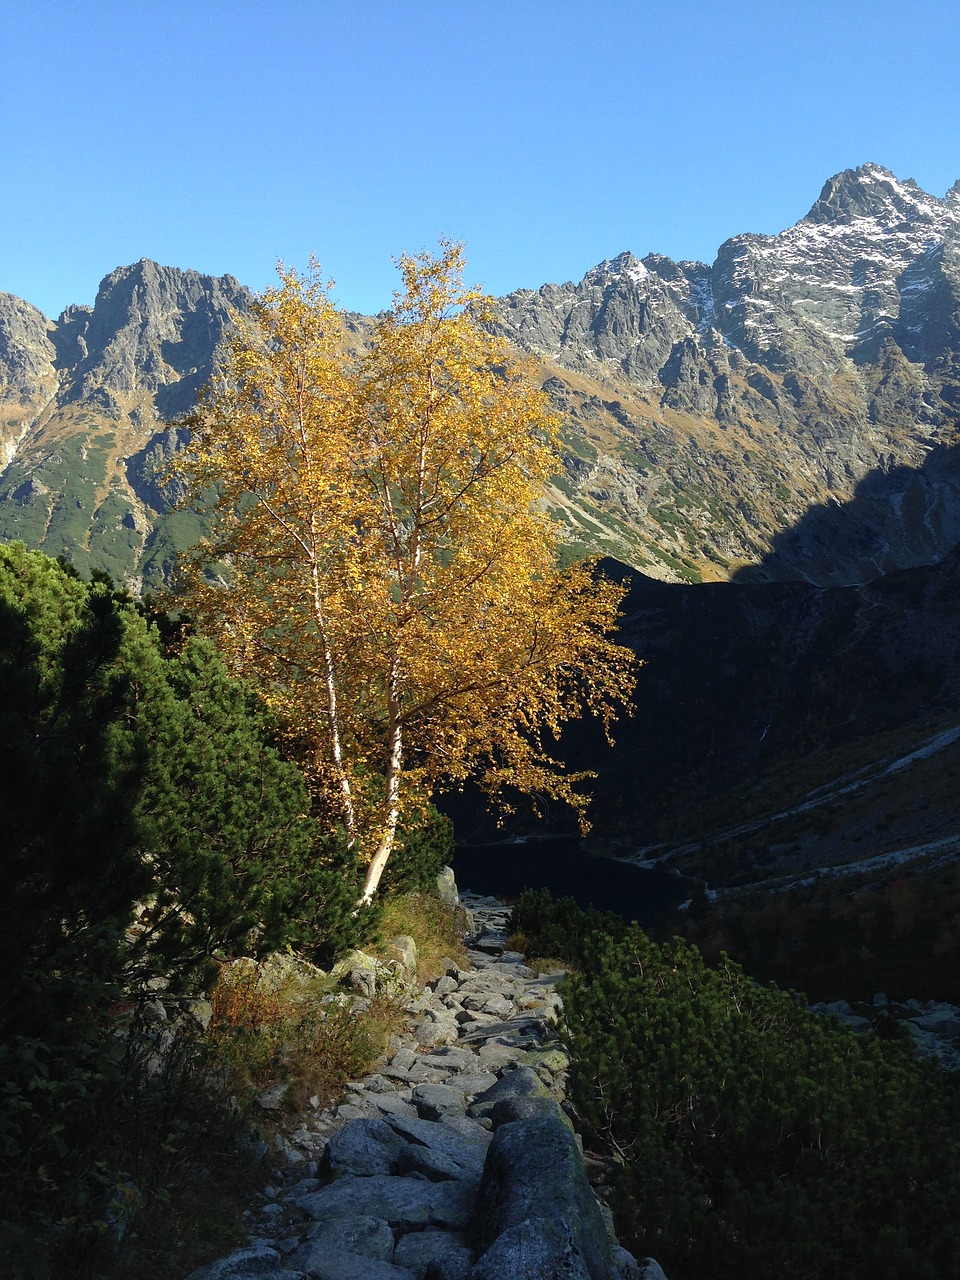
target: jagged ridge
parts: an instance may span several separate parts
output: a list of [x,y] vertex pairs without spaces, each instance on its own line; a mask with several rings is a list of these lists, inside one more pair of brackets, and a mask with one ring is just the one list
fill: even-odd
[[[960,392],[960,183],[940,199],[870,163],[830,178],[806,217],[778,235],[740,235],[722,244],[713,265],[622,253],[587,272],[582,281],[515,292],[500,301],[496,327],[539,360],[545,385],[564,420],[564,470],[553,487],[552,510],[569,525],[571,540],[618,556],[657,578],[692,581],[738,576],[837,584],[863,582],[899,568],[935,562],[960,539],[960,487],[955,450]],[[92,307],[69,307],[54,324],[21,300],[0,294],[0,534],[107,569],[135,587],[162,579],[176,547],[197,535],[196,523],[184,514],[171,518],[154,479],[157,461],[178,444],[167,423],[188,408],[211,369],[232,308],[244,310],[250,295],[232,276],[216,279],[143,261],[107,276]]]
[[55,323],[12,295],[0,295],[0,396],[4,469],[0,483],[0,534],[21,539],[54,555],[65,554],[84,568],[101,567],[135,587],[164,579],[176,546],[190,541],[198,529],[187,516],[168,517],[168,504],[157,483],[161,462],[178,441],[167,422],[188,411],[213,370],[216,350],[235,313],[246,310],[251,294],[231,276],[216,278],[142,261],[106,276],[93,306],[70,306]]
[[[723,244],[713,265],[623,254],[593,269],[579,282],[514,293],[500,303],[500,329],[552,367],[554,394],[571,423],[567,515],[573,525],[585,523],[570,498],[594,503],[608,517],[607,546],[661,578],[724,577],[750,565],[758,576],[828,582],[863,582],[890,570],[931,561],[957,541],[957,482],[934,452],[956,440],[960,328],[960,273],[957,256],[960,188],[939,200],[873,164],[831,178],[806,218],[777,236],[741,235]],[[784,535],[814,504],[837,511],[863,487],[886,498],[869,546],[835,519],[828,555]],[[912,473],[923,467],[922,502]]]

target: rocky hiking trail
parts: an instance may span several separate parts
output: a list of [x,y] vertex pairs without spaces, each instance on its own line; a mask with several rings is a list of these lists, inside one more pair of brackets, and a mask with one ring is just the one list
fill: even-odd
[[461,895],[474,925],[467,941],[470,969],[448,962],[445,973],[407,1001],[407,1032],[392,1039],[389,1057],[376,1071],[349,1085],[339,1105],[310,1112],[279,1148],[286,1165],[274,1170],[255,1207],[248,1211],[249,1245],[192,1273],[190,1280],[567,1280],[664,1280],[663,1272],[652,1258],[639,1263],[617,1243],[610,1214],[590,1186],[579,1140],[563,1107],[568,1060],[553,1026],[561,1002],[554,987],[562,973],[537,976],[520,953],[506,950],[509,910],[494,899]]

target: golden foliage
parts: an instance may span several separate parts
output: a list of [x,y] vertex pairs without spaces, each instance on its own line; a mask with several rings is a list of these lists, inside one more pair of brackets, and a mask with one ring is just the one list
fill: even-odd
[[375,890],[401,814],[422,803],[437,783],[475,777],[494,795],[507,786],[528,794],[561,797],[583,812],[585,799],[549,749],[564,721],[590,711],[608,725],[633,688],[633,656],[610,639],[623,591],[582,564],[557,572],[558,530],[537,506],[548,478],[556,468],[556,424],[528,366],[480,326],[490,302],[462,283],[462,247],[445,243],[440,254],[401,257],[402,285],[391,312],[379,320],[369,353],[352,359],[345,348],[343,324],[313,263],[307,276],[281,268],[279,286],[261,296],[230,348],[220,388],[208,392],[192,422],[192,440],[176,464],[194,503],[206,496],[215,516],[212,536],[193,551],[186,566],[190,608],[239,669],[255,677],[309,757],[316,779],[336,802],[349,835],[370,863],[365,895]]

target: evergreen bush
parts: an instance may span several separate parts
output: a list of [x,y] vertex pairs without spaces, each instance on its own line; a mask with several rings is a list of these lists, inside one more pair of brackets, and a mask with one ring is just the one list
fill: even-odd
[[454,846],[453,824],[449,818],[441,813],[432,804],[427,806],[422,823],[415,827],[400,828],[396,845],[381,880],[381,892],[389,894],[416,891],[437,895],[437,878],[443,866],[449,864],[453,856]]
[[671,1279],[777,1280],[888,1280],[905,1275],[933,1280],[960,1273],[960,1234],[954,1209],[960,1190],[960,1080],[914,1058],[910,1044],[856,1036],[833,1021],[811,1015],[794,994],[758,985],[725,958],[712,969],[682,940],[656,945],[637,927],[575,920],[572,905],[524,895],[516,914],[530,943],[554,954],[575,954],[576,971],[563,983],[563,1033],[572,1051],[571,1092],[583,1119],[625,1163],[614,1199],[621,1236],[638,1254],[655,1254]]
[[0,1265],[6,1274],[44,1279],[98,1274],[112,1227],[110,1205],[133,1181],[139,1214],[149,1216],[186,1165],[183,1099],[198,1098],[213,1116],[217,1110],[204,1087],[204,1063],[185,1042],[182,1068],[172,1073],[139,1014],[162,990],[165,999],[206,991],[219,955],[297,945],[323,960],[365,939],[374,922],[369,913],[354,913],[361,873],[342,840],[313,817],[304,778],[276,747],[270,718],[251,691],[230,678],[210,644],[194,638],[177,654],[168,654],[133,602],[101,575],[88,585],[67,567],[15,544],[0,547],[0,959],[5,979],[0,995]]

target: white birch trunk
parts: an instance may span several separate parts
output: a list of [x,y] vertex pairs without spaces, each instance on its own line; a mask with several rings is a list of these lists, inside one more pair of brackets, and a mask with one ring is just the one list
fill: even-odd
[[403,734],[398,693],[399,677],[399,662],[396,656],[392,659],[388,685],[388,699],[390,731],[390,750],[386,780],[385,809],[385,819],[378,846],[368,866],[360,904],[370,903],[377,889],[394,846],[400,811],[400,784],[403,760]]
[[330,730],[330,743],[335,772],[340,792],[341,804],[349,847],[353,847],[356,840],[356,819],[349,777],[344,766],[339,724],[339,710],[335,669],[322,602],[322,596],[316,559],[311,564],[315,620],[322,640],[327,708]]

